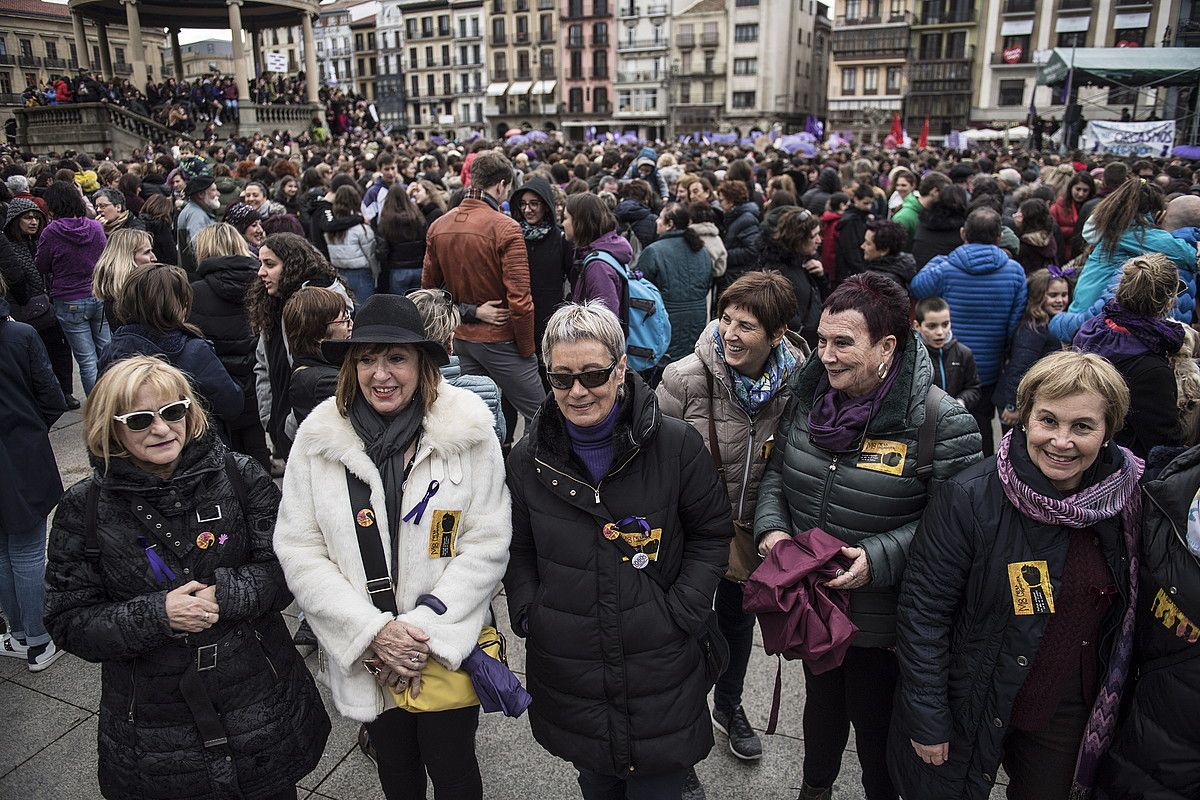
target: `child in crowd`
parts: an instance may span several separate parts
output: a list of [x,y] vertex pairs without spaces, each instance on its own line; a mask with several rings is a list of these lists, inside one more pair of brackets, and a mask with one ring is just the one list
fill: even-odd
[[1047,330],[1050,320],[1070,305],[1072,284],[1069,275],[1056,267],[1051,269],[1041,269],[1031,273],[1027,279],[1028,295],[1026,312],[1012,339],[1008,358],[1002,371],[992,400],[1000,412],[1002,425],[1007,428],[1017,424],[1016,399],[1017,387],[1027,371],[1041,358],[1062,348],[1062,344]]
[[950,307],[942,297],[928,297],[916,303],[914,326],[922,338],[933,364],[933,382],[964,407],[972,410],[981,401],[981,385],[974,356],[969,348],[952,337]]

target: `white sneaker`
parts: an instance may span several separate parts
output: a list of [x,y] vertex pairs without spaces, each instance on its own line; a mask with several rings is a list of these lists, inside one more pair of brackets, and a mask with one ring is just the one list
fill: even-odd
[[29,647],[27,655],[28,668],[30,672],[39,672],[45,670],[62,656],[64,652],[56,647],[55,642],[51,641],[44,645]]
[[27,660],[28,646],[22,644],[8,633],[5,633],[0,636],[0,656],[5,656]]

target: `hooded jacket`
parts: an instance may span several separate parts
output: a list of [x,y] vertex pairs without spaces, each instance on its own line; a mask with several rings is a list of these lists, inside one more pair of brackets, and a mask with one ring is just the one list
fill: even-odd
[[627,268],[632,258],[632,249],[629,243],[614,230],[609,232],[592,242],[573,266],[571,281],[573,302],[579,303],[592,299],[599,299],[616,315],[625,322],[627,318],[626,310],[627,290],[624,277],[620,275],[603,259],[587,257],[594,251],[605,252]]
[[61,497],[63,490],[60,474],[48,434],[49,427],[66,411],[66,402],[40,337],[31,326],[8,320],[10,309],[6,300],[0,296],[0,386],[5,387],[0,393],[0,473],[7,477],[0,483],[0,532],[7,536],[25,536],[38,524],[42,523]]
[[44,280],[36,265],[37,238],[25,236],[17,230],[17,218],[31,211],[37,213],[45,225],[45,216],[37,205],[27,199],[15,198],[8,205],[3,228],[3,236],[12,246],[0,260],[0,273],[7,285],[10,298],[22,306],[35,296],[46,293]]
[[356,214],[343,217],[333,217],[325,222],[323,228],[330,264],[340,270],[369,269],[373,280],[378,278],[379,264],[376,254],[376,237],[373,229],[363,221],[363,217]]
[[480,321],[460,324],[454,337],[472,342],[514,342],[520,356],[527,357],[534,354],[534,309],[530,288],[528,253],[520,227],[515,221],[485,200],[467,198],[452,211],[439,218],[429,227],[422,279],[423,288],[447,288],[458,302],[478,305],[497,299],[511,312],[507,324],[497,326]]
[[800,198],[800,204],[816,216],[820,217],[826,210],[830,196],[834,193],[841,191],[841,181],[837,170],[827,167],[822,169],[815,185],[809,188]]
[[965,218],[956,211],[951,210],[940,202],[936,202],[928,208],[923,208],[919,214],[917,229],[912,241],[911,252],[919,269],[936,256],[947,255],[963,244],[961,229],[965,223]]
[[[514,632],[527,638],[527,686],[533,698],[529,719],[535,740],[551,753],[583,769],[614,777],[684,770],[704,758],[712,747],[712,727],[705,698],[710,688],[699,643],[725,563],[731,532],[730,508],[700,434],[684,422],[661,415],[654,395],[635,373],[626,372],[625,396],[613,436],[614,460],[608,474],[595,485],[572,449],[563,418],[553,397],[547,398],[526,436],[514,446],[508,461],[508,480],[512,498],[512,554],[504,585]],[[657,540],[656,567],[670,588],[665,593],[655,581],[623,560],[622,551],[601,535],[599,517],[621,520],[627,515],[643,516]]]
[[720,278],[726,273],[728,254],[717,225],[712,222],[702,222],[689,225],[691,229],[696,231],[704,244],[705,249],[709,254],[713,264],[713,272],[711,276],[715,279]]
[[1175,445],[1183,440],[1177,397],[1177,383],[1168,355],[1153,352],[1130,332],[1111,322],[1103,313],[1086,321],[1071,343],[1078,350],[1097,354],[1107,359],[1122,375],[1130,391],[1130,404],[1123,428],[1112,438],[1145,460],[1154,447]]
[[[932,381],[932,364],[918,336],[914,333],[892,367],[901,371],[876,416],[869,421],[864,437],[901,455],[898,475],[869,468],[861,446],[849,453],[835,454],[821,449],[808,438],[808,417],[824,366],[814,352],[791,380],[793,396],[777,429],[775,447],[760,484],[754,527],[756,543],[769,531],[782,530],[791,535],[816,527],[866,552],[870,567],[870,584],[850,592],[850,617],[859,630],[851,645],[862,647],[891,647],[895,641],[896,604],[912,538],[928,501],[942,482],[981,459],[981,441],[974,418],[948,396],[943,397],[937,409],[927,409],[925,401]],[[932,477],[927,484],[916,476],[918,430],[928,412],[937,414]]]
[[933,258],[913,279],[909,291],[917,299],[935,296],[943,297],[950,306],[955,322],[955,334],[975,355],[980,381],[984,387],[994,386],[998,379],[1009,339],[1014,333],[1024,313],[1027,297],[1027,288],[1024,270],[999,247],[983,244],[962,244],[948,255]]
[[916,263],[910,252],[900,252],[883,256],[877,259],[865,261],[866,271],[878,273],[890,278],[900,284],[904,289],[908,289],[912,279],[917,273]]
[[839,282],[864,271],[868,268],[862,248],[867,230],[867,224],[872,218],[871,212],[864,212],[851,203],[846,208],[837,224],[836,261],[836,275]]
[[[1001,762],[1015,701],[1036,660],[1050,614],[1014,614],[1009,565],[1036,560],[1045,561],[1054,597],[1060,593],[1071,537],[1071,528],[1038,523],[1020,513],[1005,496],[994,457],[951,475],[932,500],[914,540],[899,605],[898,655],[901,669],[887,759],[897,789],[904,797],[987,800]],[[1127,557],[1117,515],[1092,527],[1117,590],[1101,625],[1096,650],[1101,660],[1109,659],[1129,596]],[[1013,429],[1010,456],[1020,480],[1044,496],[1063,498],[1029,459],[1021,429]],[[1119,470],[1123,456],[1117,447],[1106,447],[1084,481],[1089,485]],[[949,761],[937,767],[923,762],[914,752],[909,739],[924,744],[949,743]]]
[[669,185],[657,166],[657,153],[652,147],[643,147],[628,168],[624,176],[625,180],[640,178],[639,167],[644,163],[648,163],[654,168],[646,180],[665,202],[669,197]]
[[[383,480],[348,418],[342,416],[333,397],[317,406],[298,430],[285,474],[273,544],[288,584],[319,641],[321,652],[319,679],[330,687],[335,708],[345,717],[368,723],[394,704],[391,693],[382,689],[359,662],[370,656],[373,637],[394,617],[418,627],[428,635],[431,655],[453,671],[474,648],[507,563],[511,532],[511,508],[499,443],[494,432],[492,415],[474,393],[443,383],[422,424],[422,434],[399,505],[406,513],[420,502],[434,479],[439,483],[424,515],[398,523],[399,563],[393,564]],[[369,597],[346,479],[347,469],[367,484],[389,569],[394,575],[398,618],[377,609]],[[459,522],[452,558],[429,557],[430,534],[447,513]],[[423,594],[432,594],[446,603],[447,613],[439,616],[416,600]]]
[[163,219],[151,217],[142,213],[138,218],[143,227],[152,236],[152,249],[156,260],[160,263],[176,265],[179,261],[178,248],[173,224],[170,218]]
[[[666,416],[684,420],[700,434],[709,453],[717,446],[725,469],[724,482],[734,520],[748,524],[735,526],[734,537],[751,540],[754,514],[759,495],[759,486],[770,454],[774,446],[778,424],[791,395],[791,384],[785,381],[753,418],[735,398],[728,369],[717,350],[714,338],[720,323],[715,319],[699,334],[692,354],[667,366],[656,392],[661,411]],[[728,577],[743,582],[750,572],[735,559],[735,550],[753,550],[753,541],[743,541],[740,547],[732,541]],[[810,348],[796,334],[788,332],[780,346],[787,347],[799,363],[807,357]],[[714,421],[718,442],[710,442],[710,417]],[[707,377],[711,373],[713,390],[710,404]]]
[[236,418],[244,408],[244,387],[232,379],[218,357],[211,343],[183,329],[162,333],[151,330],[139,324],[126,324],[116,330],[109,344],[99,356],[98,366],[101,373],[118,360],[137,354],[165,356],[168,362],[188,375],[194,389],[211,413],[224,419]]
[[980,403],[982,394],[973,352],[953,337],[940,348],[935,348],[927,344],[925,346],[933,367],[933,381],[949,395],[958,400],[969,410],[974,410]]
[[1178,454],[1156,475],[1143,483],[1144,501],[1139,580],[1139,602],[1133,658],[1138,667],[1136,679],[1128,691],[1116,735],[1097,777],[1097,795],[1100,800],[1123,800],[1135,797],[1144,800],[1189,800],[1200,796],[1200,719],[1194,710],[1200,707],[1200,540],[1195,519],[1196,496],[1200,481],[1200,448],[1194,447],[1185,451],[1164,449],[1153,453],[1146,474],[1158,466],[1159,454]]
[[232,429],[242,428],[258,423],[253,369],[256,340],[251,330],[245,308],[245,297],[249,288],[257,279],[258,259],[244,256],[224,256],[205,259],[199,265],[197,271],[198,279],[192,283],[193,297],[188,320],[196,325],[212,343],[215,352],[231,379],[242,387],[244,402],[241,414],[226,421]]
[[101,222],[83,217],[69,217],[51,221],[42,231],[39,238],[35,262],[38,271],[44,275],[49,275],[48,283],[52,299],[56,301],[70,301],[92,297],[92,284],[94,267],[107,241]]
[[1021,235],[1018,254],[1016,259],[1025,270],[1027,275],[1051,265],[1056,265],[1064,263],[1062,256],[1062,244],[1061,235],[1057,228],[1053,231],[1032,231]]
[[908,241],[905,250],[911,251],[919,222],[920,214],[924,207],[917,192],[913,190],[904,200],[899,210],[893,215],[892,220],[905,228],[908,233]]
[[539,353],[546,324],[553,313],[565,300],[567,282],[571,273],[574,259],[574,246],[567,241],[561,229],[553,220],[555,206],[554,197],[549,181],[541,176],[535,176],[514,192],[509,202],[511,216],[520,224],[523,218],[519,205],[521,196],[526,193],[534,193],[545,206],[551,223],[550,231],[540,239],[525,242],[529,260],[530,288],[534,309],[535,340]]
[[198,233],[204,228],[216,222],[216,210],[210,210],[199,204],[190,197],[176,219],[177,240],[181,238],[186,232],[187,240],[193,250]]
[[[186,445],[173,477],[163,481],[133,467],[126,459],[113,459],[105,472],[102,459],[92,458],[95,474],[70,487],[57,509],[50,535],[46,575],[46,626],[60,648],[102,666],[98,745],[100,790],[108,800],[210,800],[215,797],[270,798],[288,789],[318,765],[331,726],[313,679],[294,647],[281,613],[292,601],[270,541],[280,495],[269,475],[246,455],[232,456],[246,494],[244,507],[224,468],[226,449],[212,432]],[[200,673],[221,716],[231,753],[206,751],[180,689],[180,678],[197,664],[198,648],[225,638],[217,650],[217,671]],[[220,621],[200,634],[182,635],[169,628],[164,594],[195,579],[215,587]],[[134,495],[152,503],[178,534],[149,535],[134,516]],[[100,551],[98,561],[85,553],[86,499],[91,486],[98,487],[96,530]],[[176,577],[163,586],[155,582],[138,536],[146,536]],[[198,547],[195,541],[204,530],[220,536],[210,547]],[[217,787],[235,774],[241,793]]]
[[1050,322],[1049,331],[1061,341],[1071,341],[1085,321],[1100,314],[1106,302],[1114,297],[1120,280],[1122,266],[1128,259],[1144,253],[1157,252],[1168,256],[1179,270],[1179,277],[1188,288],[1177,300],[1171,316],[1187,325],[1192,322],[1196,304],[1196,245],[1183,236],[1177,236],[1154,227],[1133,227],[1123,233],[1111,254],[1102,242],[1096,245],[1089,256],[1072,293],[1072,301],[1067,310],[1057,315]]
[[624,235],[628,231],[637,238],[642,248],[646,248],[657,239],[656,214],[640,202],[628,197],[621,200],[613,211],[618,223],[618,230]]
[[710,257],[703,247],[694,252],[686,242],[684,231],[668,231],[643,251],[638,262],[638,268],[661,292],[665,309],[671,322],[671,341],[666,353],[666,361],[675,361],[690,354],[697,338],[708,322],[708,300],[711,283],[712,266]]
[[755,203],[748,201],[737,206],[725,215],[726,228],[724,239],[727,252],[727,261],[728,271],[726,280],[730,282],[752,267],[755,259],[755,246],[760,235],[759,220],[759,208]]

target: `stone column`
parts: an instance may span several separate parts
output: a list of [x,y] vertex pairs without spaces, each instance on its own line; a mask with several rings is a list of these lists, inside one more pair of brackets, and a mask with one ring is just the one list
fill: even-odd
[[114,75],[106,23],[100,21],[96,21],[101,64],[100,65],[102,77],[106,80],[110,80]]
[[254,76],[256,79],[262,75],[263,71],[262,46],[262,39],[260,30],[254,29],[251,33],[252,62],[254,71]]
[[320,77],[318,72],[315,42],[312,18],[307,11],[302,13],[302,25],[307,95],[307,102],[316,105],[319,101],[318,89]]
[[85,32],[83,17],[78,13],[72,10],[71,17],[76,44],[78,67],[91,69],[91,60],[90,51]]
[[242,23],[240,10],[243,0],[226,0],[231,28],[235,83],[238,91],[239,103],[251,101],[246,71],[246,66],[243,40],[242,35]]
[[140,16],[136,0],[121,0],[125,7],[129,37],[128,48],[128,55],[132,69],[131,79],[134,86],[140,91],[145,92],[147,81],[147,68],[141,32]]
[[179,39],[179,28],[170,28],[170,43],[172,54],[172,58],[176,81],[182,80],[184,71],[182,51]]

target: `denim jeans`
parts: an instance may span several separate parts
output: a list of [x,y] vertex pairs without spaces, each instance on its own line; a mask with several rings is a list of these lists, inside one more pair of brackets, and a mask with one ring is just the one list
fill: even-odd
[[375,292],[375,283],[370,269],[338,269],[337,271],[339,275],[348,285],[353,296],[356,310],[368,298]]
[[44,644],[51,640],[43,625],[45,556],[46,546],[46,524],[44,520],[22,534],[0,534],[0,605],[8,621],[10,634],[32,646]]
[[603,775],[587,771],[580,770],[578,780],[584,800],[678,800],[682,794],[683,784],[688,770],[625,778]]
[[89,395],[97,380],[97,356],[110,342],[111,334],[103,313],[103,301],[93,297],[88,297],[72,301],[55,300],[54,305],[57,318],[78,365],[85,395]]
[[394,268],[386,271],[388,292],[392,294],[404,295],[413,290],[420,288],[422,271],[421,269]]

